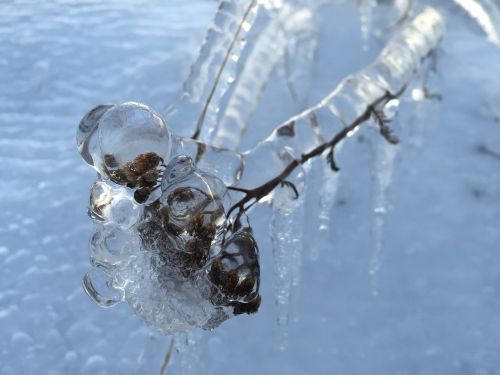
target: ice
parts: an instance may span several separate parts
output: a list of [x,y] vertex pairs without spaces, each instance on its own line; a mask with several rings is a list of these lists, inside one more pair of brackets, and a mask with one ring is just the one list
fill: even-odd
[[[436,48],[444,31],[444,20],[441,14],[433,8],[427,7],[413,18],[410,23],[392,38],[372,64],[358,73],[347,77],[335,89],[316,105],[291,118],[280,125],[264,140],[255,147],[243,154],[245,166],[240,182],[244,187],[250,181],[257,185],[280,173],[293,158],[309,152],[323,142],[332,138],[341,128],[353,123],[363,116],[377,101],[382,99],[381,105],[386,105],[390,98],[383,100],[387,93],[394,95],[405,88],[417,68],[429,53]],[[424,39],[426,43],[419,43]]]
[[[339,174],[333,171],[326,161],[320,160],[318,170],[319,174],[317,182],[320,186],[319,196],[317,209],[318,213],[317,231],[314,234],[313,246],[311,246],[310,255],[312,260],[316,261],[320,258],[322,247],[329,247],[325,242],[330,234],[330,230],[332,226],[332,219],[331,221],[333,204],[335,200],[339,182]],[[338,153],[340,152],[341,147],[335,152]]]
[[500,46],[500,11],[499,7],[494,0],[454,0],[454,3],[463,8],[479,25],[485,33],[489,41],[498,46]]
[[178,180],[185,178],[193,173],[195,168],[192,158],[186,155],[178,155],[170,161],[165,170],[163,174],[162,181],[162,190],[166,190],[170,184]]
[[304,210],[305,194],[299,195],[299,197],[291,198],[288,193],[278,190],[273,197],[272,212],[271,223],[269,229],[273,247],[274,269],[276,288],[277,320],[280,334],[279,343],[281,349],[284,350],[288,344],[288,338],[289,322],[294,311],[293,300],[298,297],[296,295],[300,280],[300,273],[302,254],[304,250],[303,243],[304,219]]
[[97,129],[99,137],[101,156],[106,168],[112,170],[122,168],[128,163],[132,163],[140,155],[146,155],[152,153],[157,155],[164,160],[168,160],[171,153],[172,143],[170,133],[161,117],[145,105],[133,102],[127,102],[113,107],[104,112],[98,123]]
[[363,47],[366,51],[369,46],[369,41],[371,34],[372,30],[372,26],[373,8],[377,5],[375,0],[359,0],[360,16],[360,24],[361,32],[363,43]]
[[171,142],[170,133],[161,117],[147,107],[133,102],[110,107],[97,122],[104,164],[100,178],[93,184],[90,194],[89,216],[96,222],[96,230],[91,241],[91,263],[95,268],[85,276],[83,281],[85,292],[101,307],[110,307],[124,299],[145,322],[164,334],[188,331],[196,327],[212,329],[233,315],[256,312],[260,304],[259,285],[260,280],[258,250],[250,228],[246,227],[230,229],[225,216],[226,185],[217,177],[197,167],[192,157],[180,153],[171,157],[171,152],[183,152],[183,140]]
[[90,165],[95,166],[99,163],[97,158],[99,157],[99,148],[96,132],[98,128],[99,120],[108,109],[112,107],[111,105],[99,105],[87,113],[80,122],[77,133],[76,138],[78,150],[85,161]]
[[[171,223],[181,228],[185,228],[188,224],[190,220],[200,214],[207,216],[208,221],[218,224],[224,220],[224,210],[222,202],[225,192],[225,186],[222,181],[215,177],[194,169],[192,159],[184,154],[176,158],[167,166],[164,177],[167,176],[162,182],[162,194],[159,201],[166,207],[168,207],[168,218]],[[178,167],[172,166],[172,164],[180,164]]]
[[373,141],[374,154],[373,171],[373,212],[372,235],[372,252],[369,267],[369,271],[372,281],[372,294],[376,296],[379,292],[378,288],[378,277],[381,267],[381,260],[384,244],[385,233],[384,228],[385,218],[388,213],[388,205],[387,191],[391,184],[395,158],[397,154],[397,147],[388,143],[386,140],[378,138]]
[[[237,150],[256,109],[270,76],[280,61],[284,61],[288,49],[295,43],[299,43],[299,38],[306,40],[314,46],[316,35],[314,34],[313,13],[308,9],[288,4],[284,4],[273,11],[270,15],[269,20],[261,30],[248,57],[245,59],[245,63],[230,93],[224,112],[220,114],[220,121],[211,141],[216,146]],[[308,71],[313,56],[307,48],[312,47],[306,45],[305,55],[298,63],[301,71]],[[288,56],[292,61],[295,56]],[[298,77],[288,78],[297,80]],[[292,90],[292,95],[296,95]]]
[[[498,247],[498,159],[477,151],[480,143],[497,154],[498,125],[495,121],[498,87],[498,51],[485,38],[461,8],[445,14],[449,21],[440,59],[439,75],[444,81],[440,114],[428,107],[439,102],[427,99],[425,91],[415,86],[417,102],[402,98],[403,112],[413,115],[402,123],[401,146],[391,186],[382,257],[378,298],[370,298],[369,275],[371,206],[369,177],[372,165],[364,128],[347,140],[337,162],[341,166],[339,196],[330,224],[331,238],[318,241],[333,251],[322,252],[318,262],[305,264],[299,304],[301,319],[291,326],[288,351],[277,352],[275,340],[262,339],[276,332],[267,208],[258,206],[250,213],[254,235],[260,246],[263,303],[258,314],[230,319],[214,331],[205,333],[210,346],[199,348],[199,364],[204,373],[360,373],[494,373],[498,368],[497,341]],[[0,346],[0,370],[1,374],[36,373],[81,373],[88,360],[98,355],[106,360],[99,369],[87,369],[92,373],[157,373],[169,346],[169,337],[153,343],[159,349],[148,356],[149,366],[134,372],[149,329],[135,316],[125,302],[105,311],[92,304],[81,290],[81,278],[89,266],[87,245],[93,225],[101,230],[101,221],[93,222],[85,217],[88,189],[96,173],[81,162],[70,142],[81,115],[98,103],[119,103],[131,99],[161,106],[172,101],[204,28],[217,2],[172,0],[139,7],[132,1],[77,2],[69,0],[55,2],[13,1],[0,4],[0,75],[6,89],[0,91],[0,157],[1,161],[0,260],[2,267],[0,302],[0,328],[5,338]],[[346,75],[369,63],[383,41],[372,40],[368,54],[357,52],[352,37],[358,34],[357,11],[351,2],[326,2],[315,12],[321,32],[310,101],[318,100]],[[220,178],[227,185],[236,184],[243,168],[250,176],[251,163],[243,165],[238,154],[185,139],[178,153],[190,156],[197,168]],[[294,110],[280,76],[271,75],[247,134],[257,141]],[[281,128],[281,135],[296,133],[295,157],[312,144],[319,131],[326,138],[341,129],[343,123],[323,109],[314,110],[319,122],[315,132],[307,116]],[[108,230],[135,231],[135,210],[130,225],[119,226],[104,201],[97,203]],[[112,197],[125,192],[126,201],[141,210],[152,202],[137,203],[133,198],[135,189],[101,178],[111,189]],[[419,150],[411,148],[411,132],[419,126],[426,133],[425,142]],[[9,339],[17,332],[25,332],[32,340],[16,347]],[[416,38],[416,29],[406,35],[415,41],[413,48],[429,45],[430,38]],[[166,373],[176,373],[180,355],[175,351]],[[400,26],[384,29],[383,40],[389,39]],[[305,222],[316,220],[321,211],[312,209]],[[454,2],[432,1],[435,6],[453,8]],[[495,90],[486,104],[483,89],[487,86]],[[410,15],[430,1],[416,0]],[[99,150],[99,143],[89,144],[89,150]],[[251,178],[241,187],[253,187]],[[165,166],[157,165],[158,178]],[[324,167],[324,156],[315,160]],[[313,136],[304,137],[306,126]],[[160,187],[150,194],[155,200]],[[116,251],[114,240],[107,243]],[[134,248],[142,243],[130,241]]]
[[171,127],[179,136],[190,136],[195,135],[196,139],[200,138],[204,140],[211,134],[215,126],[216,116],[219,109],[219,100],[226,91],[230,84],[234,81],[239,58],[246,45],[246,36],[253,26],[259,5],[257,0],[222,0],[219,5],[214,21],[208,32],[197,59],[192,65],[190,75],[184,84],[183,92],[178,102],[170,108],[167,117]]
[[202,349],[201,344],[202,346],[199,333],[195,332],[191,332],[187,333],[183,333],[175,335],[175,345],[178,352],[180,356],[180,375],[196,375],[200,373],[200,366],[201,368],[200,358]]

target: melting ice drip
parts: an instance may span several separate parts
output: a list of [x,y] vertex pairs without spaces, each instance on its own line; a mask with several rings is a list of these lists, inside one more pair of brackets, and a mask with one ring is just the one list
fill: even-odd
[[100,173],[98,179],[91,188],[89,214],[97,226],[91,241],[91,262],[105,278],[106,288],[99,290],[96,282],[89,273],[84,277],[84,287],[91,298],[101,306],[108,307],[122,300],[126,300],[143,320],[165,334],[190,330],[194,327],[212,329],[231,316],[256,312],[260,304],[259,288],[260,274],[258,248],[249,225],[230,232],[225,218],[229,199],[225,183],[217,176],[200,168],[189,155],[192,151],[188,143],[171,135],[162,118],[148,107],[137,103],[126,103],[121,105],[99,106],[88,113],[80,123],[77,136],[78,147],[83,159]]

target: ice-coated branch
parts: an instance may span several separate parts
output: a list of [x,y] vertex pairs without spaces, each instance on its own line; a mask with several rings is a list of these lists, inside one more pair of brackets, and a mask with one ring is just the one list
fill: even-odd
[[208,118],[211,113],[215,113],[217,109],[212,107],[224,93],[232,79],[237,62],[245,45],[245,36],[250,30],[254,22],[258,6],[258,0],[221,0],[212,27],[210,27],[197,59],[192,66],[190,74],[184,85],[183,92],[178,103],[169,110],[168,116],[169,126],[173,128],[178,135],[191,136],[195,139],[199,139],[204,125],[206,121],[215,122],[215,116]]
[[[390,101],[400,96],[414,73],[419,68],[421,63],[437,46],[444,31],[444,19],[434,8],[427,7],[393,38],[382,51],[374,63],[355,75],[347,77],[337,88],[317,105],[292,118],[279,127],[261,144],[269,153],[268,166],[271,159],[282,159],[278,150],[286,149],[294,158],[279,172],[253,189],[231,188],[245,194],[242,198],[232,206],[228,212],[228,217],[234,212],[238,212],[235,222],[237,223],[240,215],[255,203],[270,194],[276,187],[284,184],[295,169],[309,160],[328,152],[327,158],[333,170],[337,169],[334,158],[334,148],[362,124],[372,119],[379,125],[381,134],[392,144],[396,141],[391,134],[383,117],[383,108]],[[248,168],[255,158],[252,158],[254,152],[262,152],[257,147],[245,154],[247,169],[258,169],[255,165]],[[250,176],[245,172],[242,177],[241,186],[245,186],[247,181],[260,181],[255,174]],[[328,141],[318,141],[326,138]]]
[[[302,157],[292,160],[280,174],[264,184],[254,189],[245,189],[230,187],[230,189],[245,193],[244,197],[230,208],[227,215],[229,217],[234,210],[238,209],[242,212],[246,211],[249,207],[245,206],[252,201],[258,201],[271,193],[277,186],[290,186],[296,193],[297,191],[293,184],[286,180],[297,167],[304,164],[311,159],[321,155],[326,151],[333,153],[334,147],[344,139],[360,125],[369,120],[378,111],[377,108],[383,103],[396,98],[402,94],[405,88],[404,86],[398,93],[392,94],[388,92],[367,107],[364,113],[350,124],[337,133],[330,141],[321,144],[310,151],[301,155]],[[333,165],[333,155],[332,158],[332,169],[335,169]]]
[[310,9],[297,7],[285,3],[271,19],[259,35],[253,48],[246,60],[242,70],[235,84],[224,113],[220,116],[221,121],[214,135],[213,142],[214,146],[237,149],[242,136],[245,132],[249,122],[258,105],[260,97],[272,72],[278,63],[284,56],[288,46],[304,34],[308,40],[315,41],[313,15]]
[[500,10],[493,0],[454,0],[454,3],[461,7],[475,20],[485,33],[489,41],[498,46],[500,46]]

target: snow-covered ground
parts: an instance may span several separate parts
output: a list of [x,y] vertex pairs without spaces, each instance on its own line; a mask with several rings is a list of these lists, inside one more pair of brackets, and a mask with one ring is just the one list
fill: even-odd
[[[290,307],[291,319],[287,350],[280,350],[271,241],[268,235],[271,210],[262,205],[250,213],[261,251],[261,291],[263,302],[258,314],[233,318],[212,332],[196,332],[197,345],[185,348],[177,337],[176,346],[187,351],[183,359],[204,374],[311,374],[492,375],[500,372],[500,77],[500,48],[490,44],[466,14],[458,11],[450,20],[438,57],[438,72],[442,101],[403,102],[398,120],[394,124],[401,141],[395,157],[382,233],[383,245],[380,254],[372,240],[375,191],[371,188],[382,170],[373,160],[388,151],[373,129],[363,129],[347,141],[337,161],[342,168],[335,204],[330,210],[331,226],[329,235],[318,241],[317,229],[307,224],[303,246],[302,278]],[[170,339],[153,336],[124,302],[106,311],[93,304],[83,292],[80,279],[88,269],[88,241],[93,227],[86,214],[89,187],[95,176],[77,154],[74,139],[76,127],[84,113],[97,104],[137,100],[162,110],[174,100],[216,8],[215,0],[37,1],[8,0],[0,4],[0,353],[0,374],[157,374]],[[345,75],[361,69],[373,59],[382,45],[373,39],[367,52],[363,52],[357,9],[352,5],[325,6],[320,16],[321,33],[310,104],[325,96]],[[269,132],[269,124],[279,124],[295,111],[273,79],[252,122],[248,145]],[[306,223],[316,223],[318,195],[307,195]],[[167,373],[181,373],[181,356],[175,352]],[[375,275],[370,274],[374,261],[381,267]],[[318,190],[314,183],[308,186],[309,191]]]

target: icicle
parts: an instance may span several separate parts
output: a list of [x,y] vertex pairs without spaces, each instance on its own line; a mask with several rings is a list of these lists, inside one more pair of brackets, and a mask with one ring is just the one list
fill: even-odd
[[500,46],[500,11],[497,5],[491,0],[454,0],[455,4],[461,7],[476,21],[486,34],[489,41],[498,46]]
[[170,127],[180,136],[190,136],[194,134],[196,139],[200,139],[202,130],[204,137],[212,132],[215,123],[219,100],[235,78],[236,67],[241,54],[246,44],[245,37],[252,27],[256,17],[258,5],[258,0],[222,0],[215,17],[214,24],[209,30],[207,36],[196,61],[192,66],[190,75],[184,85],[184,90],[179,101],[174,107],[170,108],[167,117]]
[[372,22],[373,10],[376,5],[376,0],[359,0],[360,22],[361,34],[363,45],[363,50],[368,50],[369,46],[369,42],[372,26]]
[[[268,25],[263,29],[255,43],[252,51],[246,59],[243,69],[239,76],[232,93],[228,100],[225,112],[220,116],[221,122],[212,141],[215,146],[233,149],[237,149],[250,120],[258,105],[262,93],[272,72],[279,61],[284,57],[287,46],[301,35],[305,35],[306,39],[311,43],[315,41],[312,12],[307,9],[298,9],[285,4],[278,13],[274,15]],[[302,63],[310,64],[311,59]],[[307,66],[302,68],[307,70]]]
[[[293,40],[289,41],[288,47],[285,52],[284,65],[284,73],[287,85],[291,96],[297,106],[297,111],[302,111],[307,108],[307,102],[311,86],[313,71],[313,62],[317,50],[318,38],[315,30],[312,28],[305,30]],[[313,20],[311,27],[317,23]]]
[[439,79],[436,73],[437,67],[437,55],[435,51],[426,63],[413,86],[409,90],[413,109],[410,111],[405,110],[404,112],[411,126],[408,126],[408,137],[409,143],[417,149],[421,147],[423,143],[423,139],[424,127],[428,128],[436,124],[439,118],[439,113],[441,105],[441,100]]
[[180,360],[181,375],[196,375],[201,374],[200,370],[201,344],[201,333],[194,331],[190,331],[192,332],[177,334],[175,337],[175,346],[179,354]]
[[[314,245],[312,247],[310,255],[311,259],[315,261],[318,259],[327,238],[330,234],[331,222],[331,210],[337,193],[339,178],[339,174],[331,170],[330,166],[323,160],[321,160],[320,171],[320,183],[318,215],[318,229],[313,241]],[[340,151],[342,144],[339,145],[337,153]]]
[[371,277],[372,287],[372,295],[377,296],[379,292],[378,276],[381,266],[381,258],[384,246],[384,235],[385,219],[388,209],[387,191],[392,181],[394,163],[398,147],[390,143],[378,134],[375,134],[373,141],[373,157],[372,178],[373,182],[372,199],[373,210],[372,235],[372,251],[369,263],[369,273]]
[[[280,349],[285,350],[288,340],[288,327],[290,319],[293,318],[293,306],[292,301],[296,301],[296,290],[300,282],[300,275],[303,229],[304,229],[304,194],[301,194],[295,199],[289,197],[287,192],[278,191],[274,196],[270,229],[270,233],[273,245],[274,266],[276,281],[276,299],[278,314],[277,320],[280,332]],[[283,193],[287,194],[287,197],[283,197]]]
[[297,157],[310,151],[326,140],[330,139],[338,132],[364,115],[369,108],[379,101],[378,106],[387,104],[387,93],[398,93],[405,89],[426,58],[437,46],[444,32],[444,20],[440,13],[433,8],[427,7],[421,12],[391,40],[381,52],[375,62],[356,74],[347,77],[326,97],[318,104],[291,118],[279,126],[261,143],[243,155],[245,166],[240,182],[241,186],[255,186],[266,181],[282,171],[286,165],[282,161],[280,154],[284,149]]
[[161,360],[164,356],[171,338],[159,334],[152,331],[148,333],[148,336],[144,348],[137,360],[138,366],[134,372],[134,374],[158,374],[159,371],[162,365]]

